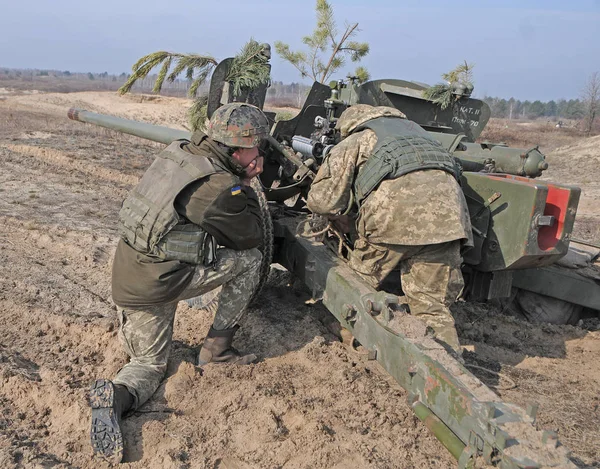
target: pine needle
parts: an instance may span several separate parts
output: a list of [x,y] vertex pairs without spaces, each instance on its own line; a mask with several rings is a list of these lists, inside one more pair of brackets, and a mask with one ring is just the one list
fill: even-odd
[[[213,57],[194,54],[186,54],[158,51],[140,58],[132,67],[133,72],[127,81],[119,90],[119,94],[130,92],[134,84],[139,80],[146,78],[155,67],[162,65],[153,87],[153,92],[159,93],[165,81],[174,82],[182,73],[190,83],[188,95],[195,98],[200,88],[207,80],[218,63]],[[270,79],[270,52],[265,44],[261,44],[251,38],[234,58],[225,80],[231,83],[234,96],[268,83]],[[207,116],[207,97],[200,97],[194,101],[188,112],[190,126],[193,130],[204,129]]]
[[446,109],[452,102],[452,89],[449,85],[440,83],[433,86],[423,91],[423,95],[426,99],[430,100],[439,105],[442,109]]
[[196,131],[199,130],[203,131],[206,129],[207,113],[207,103],[208,101],[207,96],[203,96],[194,100],[192,105],[188,111],[188,120],[190,124],[192,131]]
[[163,84],[169,70],[171,66],[172,61],[172,57],[168,57],[164,62],[159,73],[156,81],[153,88],[153,92],[160,93]]
[[[326,83],[329,77],[346,64],[345,58],[349,57],[351,61],[358,62],[369,53],[369,44],[350,40],[359,32],[358,23],[348,24],[342,34],[338,35],[333,9],[327,0],[316,0],[316,25],[312,34],[302,37],[302,43],[307,46],[309,52],[292,51],[289,45],[279,41],[274,42],[276,52],[286,61],[292,64],[300,73],[304,77],[309,77],[315,81]],[[366,70],[363,66],[360,75],[365,76]],[[324,53],[331,50],[329,57]]]
[[253,89],[269,82],[270,78],[270,67],[268,63],[269,56],[265,54],[265,46],[251,38],[234,58],[228,73],[225,79],[231,83],[234,95],[239,95],[243,89]]
[[360,84],[364,83],[370,79],[370,75],[368,71],[365,67],[361,66],[358,66],[355,71],[354,75],[357,79]]
[[469,95],[473,88],[473,64],[468,64],[466,61],[449,72],[442,74],[442,77],[447,83],[439,83],[428,88],[422,92],[423,97],[439,105],[443,111],[465,94],[457,94],[457,90],[461,88],[467,90]]
[[[163,51],[159,51],[147,55],[141,58],[133,65],[132,69],[133,73],[122,87],[117,92],[122,95],[130,92],[134,84],[139,80],[146,78],[153,69],[163,63],[153,88],[153,92],[159,93],[166,79],[172,83],[186,69],[186,79],[195,82],[194,94],[190,92],[190,96],[194,96],[198,88],[207,78],[217,64],[217,60],[210,56],[206,56],[195,54],[188,54],[174,53]],[[169,72],[174,60],[176,63],[170,74]]]

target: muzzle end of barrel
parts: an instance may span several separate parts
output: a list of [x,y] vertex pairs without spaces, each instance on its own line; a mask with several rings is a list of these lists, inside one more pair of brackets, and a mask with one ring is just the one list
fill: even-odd
[[70,108],[67,115],[68,115],[69,119],[77,121],[80,121],[79,116],[79,114],[80,110],[75,108]]

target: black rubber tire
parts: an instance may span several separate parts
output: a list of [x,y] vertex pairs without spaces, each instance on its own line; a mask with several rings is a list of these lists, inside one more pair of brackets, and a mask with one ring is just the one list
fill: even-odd
[[[268,278],[272,261],[274,248],[273,227],[273,223],[269,209],[268,202],[258,178],[253,178],[251,185],[257,195],[261,216],[261,225],[263,238],[258,248],[263,255],[259,272],[259,281],[250,301],[250,305],[255,302],[266,282]],[[216,312],[221,286],[213,291],[209,292],[204,295],[185,300],[190,308],[206,310],[213,314]]]
[[250,301],[250,305],[256,300],[267,281],[269,274],[274,252],[274,244],[273,221],[270,212],[267,199],[258,178],[253,178],[251,185],[256,192],[259,203],[261,218],[262,240],[258,248],[262,254],[262,258],[259,273],[259,282]]
[[516,298],[516,302],[525,318],[530,322],[537,323],[546,323],[562,325],[566,324],[573,325],[577,324],[584,307],[570,302],[523,290],[519,290]]

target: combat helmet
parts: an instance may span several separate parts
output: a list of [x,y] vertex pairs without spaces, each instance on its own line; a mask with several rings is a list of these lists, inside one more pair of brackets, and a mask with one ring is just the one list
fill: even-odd
[[209,121],[206,132],[209,137],[214,140],[230,147],[251,148],[259,145],[262,139],[268,134],[269,128],[268,120],[262,111],[258,108],[252,105],[245,103],[230,103],[222,106],[215,110]]

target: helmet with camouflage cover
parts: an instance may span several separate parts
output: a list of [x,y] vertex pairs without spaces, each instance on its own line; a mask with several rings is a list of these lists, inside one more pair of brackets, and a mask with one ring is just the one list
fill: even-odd
[[230,103],[222,106],[215,110],[209,121],[207,128],[207,135],[212,139],[230,147],[251,148],[259,145],[262,139],[268,134],[269,128],[268,120],[262,111],[258,108],[246,103]]
[[345,138],[359,126],[369,120],[380,117],[393,117],[406,118],[406,115],[399,110],[395,108],[384,106],[374,106],[366,104],[357,104],[349,107],[343,111],[337,122],[336,127],[340,132],[341,137]]

